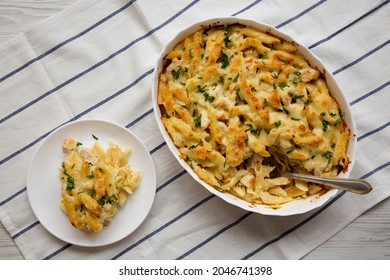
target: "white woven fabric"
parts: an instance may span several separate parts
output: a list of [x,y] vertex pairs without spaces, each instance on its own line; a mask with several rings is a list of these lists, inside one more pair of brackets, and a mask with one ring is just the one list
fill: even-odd
[[[388,180],[390,176],[390,109],[390,66],[390,7],[388,0],[326,1],[247,0],[243,1],[183,0],[94,1],[88,0],[77,3],[0,46],[0,215],[1,221],[26,259],[299,259],[331,237],[368,209],[390,195]],[[368,179],[375,190],[364,196],[341,192],[325,206],[306,214],[287,217],[271,217],[250,213],[232,206],[212,195],[199,185],[183,170],[169,151],[158,131],[151,103],[152,72],[161,49],[177,31],[196,21],[212,17],[231,15],[255,20],[273,25],[309,47],[333,73],[351,106],[357,127],[358,153],[352,177]],[[157,170],[157,185],[155,201],[147,218],[135,232],[113,245],[95,248],[84,248],[65,243],[48,233],[33,214],[27,197],[26,186],[27,168],[34,152],[42,140],[54,129],[69,121],[88,118],[102,118],[124,125],[141,139],[151,153]]]

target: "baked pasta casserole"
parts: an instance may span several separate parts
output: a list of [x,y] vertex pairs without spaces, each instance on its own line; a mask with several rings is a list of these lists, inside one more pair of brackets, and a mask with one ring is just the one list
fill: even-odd
[[117,212],[119,207],[123,206],[127,198],[138,186],[142,178],[142,172],[133,170],[128,163],[128,158],[131,152],[130,147],[123,150],[117,145],[110,141],[109,146],[106,151],[99,143],[97,137],[93,136],[96,140],[91,148],[83,147],[81,142],[77,142],[71,138],[65,138],[62,149],[66,156],[60,169],[61,190],[62,198],[60,204],[61,209],[65,212],[73,226],[82,230],[98,232],[111,221],[113,217]]
[[159,75],[157,101],[161,111],[161,120],[166,130],[180,153],[180,157],[190,166],[200,179],[222,192],[228,192],[251,203],[265,204],[275,208],[286,202],[316,194],[323,194],[328,190],[325,186],[295,180],[273,174],[276,162],[281,170],[333,177],[347,169],[349,162],[346,150],[350,132],[343,118],[343,114],[337,102],[329,92],[325,79],[319,71],[308,64],[307,60],[298,53],[296,44],[246,26],[234,24],[233,25],[205,26],[178,43],[164,58],[162,71]]

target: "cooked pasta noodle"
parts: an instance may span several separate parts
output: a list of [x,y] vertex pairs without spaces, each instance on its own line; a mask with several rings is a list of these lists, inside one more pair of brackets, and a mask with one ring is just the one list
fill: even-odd
[[81,147],[81,143],[76,142],[73,138],[66,138],[62,148],[66,156],[60,169],[61,190],[62,198],[60,205],[61,209],[65,212],[74,227],[84,230],[98,232],[102,230],[103,226],[110,222],[118,210],[118,208],[123,206],[127,198],[139,185],[142,178],[142,172],[133,170],[128,163],[128,158],[131,152],[130,148],[121,150],[119,146],[110,141],[109,146],[106,152],[97,140],[91,148]]

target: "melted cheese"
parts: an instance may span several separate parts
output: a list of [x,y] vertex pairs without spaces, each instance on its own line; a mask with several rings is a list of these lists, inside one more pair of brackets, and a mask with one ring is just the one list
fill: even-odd
[[[188,36],[168,53],[163,62],[164,68],[159,76],[158,100],[162,113],[162,122],[184,159],[201,179],[220,190],[227,191],[250,202],[267,204],[276,207],[283,203],[326,191],[325,187],[292,180],[283,177],[272,178],[271,174],[273,167],[267,166],[265,158],[272,157],[286,170],[325,176],[337,176],[339,172],[347,168],[349,161],[346,154],[346,149],[349,137],[349,131],[342,117],[338,103],[330,94],[322,74],[311,66],[298,52],[295,44],[251,28],[239,25],[229,25],[202,29]],[[257,164],[252,164],[255,157]]]
[[97,232],[101,231],[104,225],[111,221],[113,217],[117,212],[119,207],[123,206],[128,196],[132,194],[134,190],[140,183],[142,176],[142,172],[133,170],[128,163],[128,158],[131,151],[129,148],[123,150],[111,141],[107,150],[104,150],[102,146],[96,141],[91,149],[83,147],[79,148],[75,140],[71,138],[66,138],[63,144],[63,152],[67,155],[60,169],[61,191],[62,197],[60,206],[67,216],[74,227],[84,230]]

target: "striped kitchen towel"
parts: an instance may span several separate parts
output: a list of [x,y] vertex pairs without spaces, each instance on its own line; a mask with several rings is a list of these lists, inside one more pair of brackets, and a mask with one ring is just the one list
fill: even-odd
[[[99,1],[83,0],[33,27],[17,37],[0,45],[0,220],[26,259],[299,259],[334,235],[364,212],[390,195],[388,180],[390,176],[390,111],[388,107],[390,100],[390,32],[390,6],[388,0],[348,0],[344,1],[326,0],[289,1],[283,0],[227,0],[223,1],[203,0],[131,0],[105,0]],[[181,29],[197,21],[218,16],[237,16],[270,24],[303,43],[324,62],[342,88],[351,107],[357,127],[358,150],[356,162],[351,177],[367,179],[375,188],[370,194],[362,196],[341,192],[322,207],[305,214],[286,217],[272,217],[251,213],[230,205],[206,191],[185,172],[170,153],[158,130],[151,104],[152,73],[161,48]],[[157,170],[157,181],[155,201],[147,217],[140,227],[127,237],[109,246],[86,248],[66,243],[51,235],[39,222],[31,209],[27,195],[26,177],[29,164],[37,147],[53,130],[70,121],[89,118],[98,118],[113,121],[126,127],[138,136],[150,152]]]

